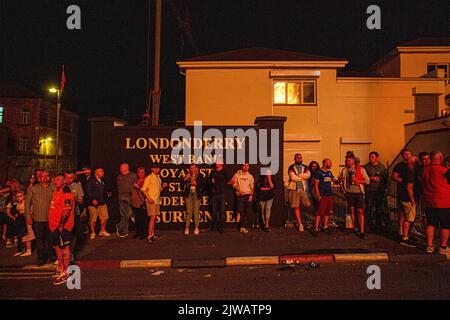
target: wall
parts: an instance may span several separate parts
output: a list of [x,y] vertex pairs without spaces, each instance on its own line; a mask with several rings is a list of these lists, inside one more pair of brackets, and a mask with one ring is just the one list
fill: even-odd
[[427,73],[427,63],[450,63],[450,52],[446,53],[400,53],[401,73],[401,77],[421,77]]
[[[146,168],[149,175],[151,163],[159,163],[161,167],[161,175],[163,182],[169,183],[169,187],[162,192],[162,198],[161,217],[156,220],[160,227],[167,228],[183,228],[185,210],[183,197],[182,180],[188,169],[189,164],[176,164],[171,161],[170,157],[172,149],[170,145],[171,137],[174,128],[153,128],[129,126],[124,125],[114,126],[115,119],[90,119],[91,125],[91,165],[93,169],[100,166],[104,168],[106,185],[113,193],[113,197],[109,204],[112,225],[119,220],[117,201],[116,178],[119,172],[120,163],[126,162],[130,165],[130,169],[134,171],[141,166]],[[225,129],[267,129],[269,133],[274,129],[278,130],[282,138],[284,118],[265,117],[256,120],[258,126],[230,126],[217,128],[225,135]],[[283,188],[276,188],[271,225],[280,226],[284,223],[284,213]],[[208,225],[212,217],[212,213],[206,191],[200,208],[202,226]],[[227,212],[227,222],[231,224],[235,222],[233,189],[228,191]],[[197,163],[202,173],[206,179],[213,169],[213,165],[204,163]],[[258,180],[260,163],[252,164],[250,170],[256,181]],[[241,165],[227,164],[224,169],[232,176]],[[277,143],[281,164],[283,161],[283,141],[281,137]],[[282,172],[280,171],[274,175],[275,185],[282,186]],[[157,144],[146,142],[150,137]],[[188,131],[193,132],[193,127],[187,127]],[[224,154],[226,163],[227,155]],[[248,148],[245,152],[248,156]],[[246,143],[246,148],[250,145]]]
[[269,70],[265,69],[217,69],[199,70],[187,70],[186,77],[186,125],[192,125],[195,120],[202,120],[205,125],[252,125],[256,116],[272,115],[272,99],[271,82],[269,79]]
[[[359,150],[377,150],[381,155],[381,161],[385,163],[392,161],[404,144],[405,140],[403,124],[414,121],[414,113],[404,113],[414,111],[414,92],[440,94],[440,108],[444,108],[443,97],[445,90],[443,81],[434,79],[356,78],[336,78],[336,69],[320,69],[320,76],[317,80],[317,106],[272,106],[273,79],[269,77],[270,69],[188,69],[186,85],[186,124],[190,125],[195,120],[201,119],[205,125],[234,125],[238,124],[251,125],[255,116],[271,113],[276,116],[286,116],[285,131],[285,141],[288,150],[290,145],[304,146],[309,144],[320,151],[305,152],[311,155],[318,154],[317,161],[321,161],[325,157],[333,159],[335,174],[340,170],[339,166],[343,164],[343,154],[347,148]],[[290,160],[292,149],[286,158],[284,172]],[[361,161],[365,161],[368,155],[360,155]],[[314,160],[306,157],[305,162]],[[342,140],[347,144],[341,145]]]

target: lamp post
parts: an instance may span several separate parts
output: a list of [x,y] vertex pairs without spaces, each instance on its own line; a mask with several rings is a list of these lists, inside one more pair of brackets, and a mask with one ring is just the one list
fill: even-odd
[[57,95],[57,102],[56,109],[57,113],[56,132],[56,144],[55,163],[55,169],[57,173],[59,171],[58,166],[59,146],[59,142],[60,122],[60,118],[61,98],[61,89],[51,88],[48,90],[52,93],[56,93]]

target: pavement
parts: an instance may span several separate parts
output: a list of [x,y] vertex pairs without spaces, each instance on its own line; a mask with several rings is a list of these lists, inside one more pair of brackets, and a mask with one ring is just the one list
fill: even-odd
[[[423,244],[417,248],[405,247],[389,237],[372,233],[364,240],[342,229],[336,229],[332,235],[321,233],[315,238],[307,230],[301,234],[295,229],[273,228],[267,233],[259,229],[251,230],[249,234],[242,234],[233,228],[228,228],[222,235],[211,229],[203,229],[199,236],[184,236],[181,230],[159,230],[160,239],[152,245],[145,240],[132,239],[133,232],[126,238],[118,238],[115,234],[108,238],[97,237],[94,241],[87,239],[79,246],[76,256],[77,264],[83,269],[120,269],[143,268],[197,268],[238,266],[289,265],[312,263],[321,264],[344,263],[367,263],[372,262],[389,263],[428,262],[437,263],[446,261],[447,257],[437,254],[425,254]],[[37,269],[35,253],[30,257],[12,257],[16,249],[5,249],[3,243],[0,252],[0,270]],[[46,265],[43,269],[53,269],[54,265]]]
[[[429,299],[450,300],[450,264],[444,263],[387,263],[379,264],[381,285],[380,289],[370,290],[367,286],[369,264],[329,264],[313,268],[307,265],[283,266],[257,266],[214,268],[113,269],[95,270],[82,270],[80,289],[69,290],[66,285],[58,286],[51,285],[50,272],[39,271],[0,272],[0,299],[5,300],[49,299],[54,300],[118,300],[154,300],[145,302],[144,308],[154,313],[160,310],[168,319],[189,318],[179,316],[177,312],[180,306],[190,305],[205,306],[216,306],[222,311],[223,304],[234,305],[244,303],[271,305],[273,315],[280,314],[279,318],[285,316],[286,309],[314,310],[315,314],[329,311],[332,317],[343,306],[341,301],[335,308],[323,308],[323,304],[311,309],[311,300],[327,299],[350,300]],[[103,317],[110,312],[116,315],[119,309],[128,310],[119,307],[114,301],[109,308],[106,303],[102,303],[103,308],[93,308],[101,311]],[[308,300],[308,305],[303,308],[295,300]],[[280,303],[266,301],[279,299]],[[204,319],[204,317],[196,316],[192,319]],[[381,308],[371,308],[371,313]],[[181,300],[169,303],[165,300]],[[403,308],[411,311],[418,308]],[[221,300],[220,304],[210,300]],[[248,302],[234,302],[241,299]],[[210,319],[220,318],[216,315]],[[236,315],[232,318],[240,318]]]

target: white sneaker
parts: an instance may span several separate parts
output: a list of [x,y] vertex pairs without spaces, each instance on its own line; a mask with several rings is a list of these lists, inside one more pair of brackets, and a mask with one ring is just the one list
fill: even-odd
[[185,228],[184,233],[184,235],[189,235],[189,228]]
[[105,231],[103,231],[99,233],[100,236],[105,237],[110,237],[111,235],[111,234]]
[[240,233],[246,234],[250,233],[249,232],[246,228],[242,227],[240,229]]
[[445,249],[441,247],[439,247],[439,254],[450,256],[450,248],[448,247],[445,248]]
[[91,233],[90,238],[92,240],[94,240],[96,236],[96,234],[95,233]]
[[299,232],[304,232],[304,228],[303,224],[300,224],[298,228]]
[[194,235],[199,235],[200,231],[199,228],[195,228],[194,231]]
[[431,254],[433,253],[435,249],[434,246],[427,246],[426,251],[426,253]]

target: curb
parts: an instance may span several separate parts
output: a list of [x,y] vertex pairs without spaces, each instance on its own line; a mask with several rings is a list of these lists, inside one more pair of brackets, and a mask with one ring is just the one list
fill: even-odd
[[327,254],[313,255],[310,254],[306,255],[290,255],[280,256],[280,264],[308,264],[312,262],[314,262],[322,264],[330,264],[335,262],[335,258],[333,254]]
[[279,256],[256,256],[254,257],[232,257],[226,258],[226,266],[242,266],[263,265],[276,265],[280,264]]
[[172,259],[154,259],[152,260],[126,260],[120,261],[120,267],[121,269],[134,268],[170,268],[172,263]]
[[[450,256],[446,256],[437,254],[430,255],[420,254],[396,255],[390,255],[386,253],[353,253],[351,254],[301,254],[297,255],[265,256],[229,257],[221,259],[185,260],[162,259],[140,260],[105,260],[83,261],[77,261],[77,265],[83,269],[127,269],[150,268],[196,268],[219,267],[242,266],[284,265],[317,263],[322,264],[345,263],[417,263],[436,263],[450,261]],[[16,267],[23,270],[37,271],[46,270],[54,270],[57,266],[49,265],[38,267],[34,265],[28,265],[21,267]],[[0,268],[1,269],[7,269],[10,267]]]
[[407,255],[394,255],[390,256],[390,262],[395,263],[409,262],[428,263],[433,263],[444,262],[448,260],[450,260],[450,256],[438,255],[428,255],[424,260],[423,255],[415,254],[409,254]]
[[389,255],[386,253],[377,253],[375,254],[370,253],[366,254],[335,254],[334,256],[336,264],[337,263],[351,263],[372,262],[389,262]]

